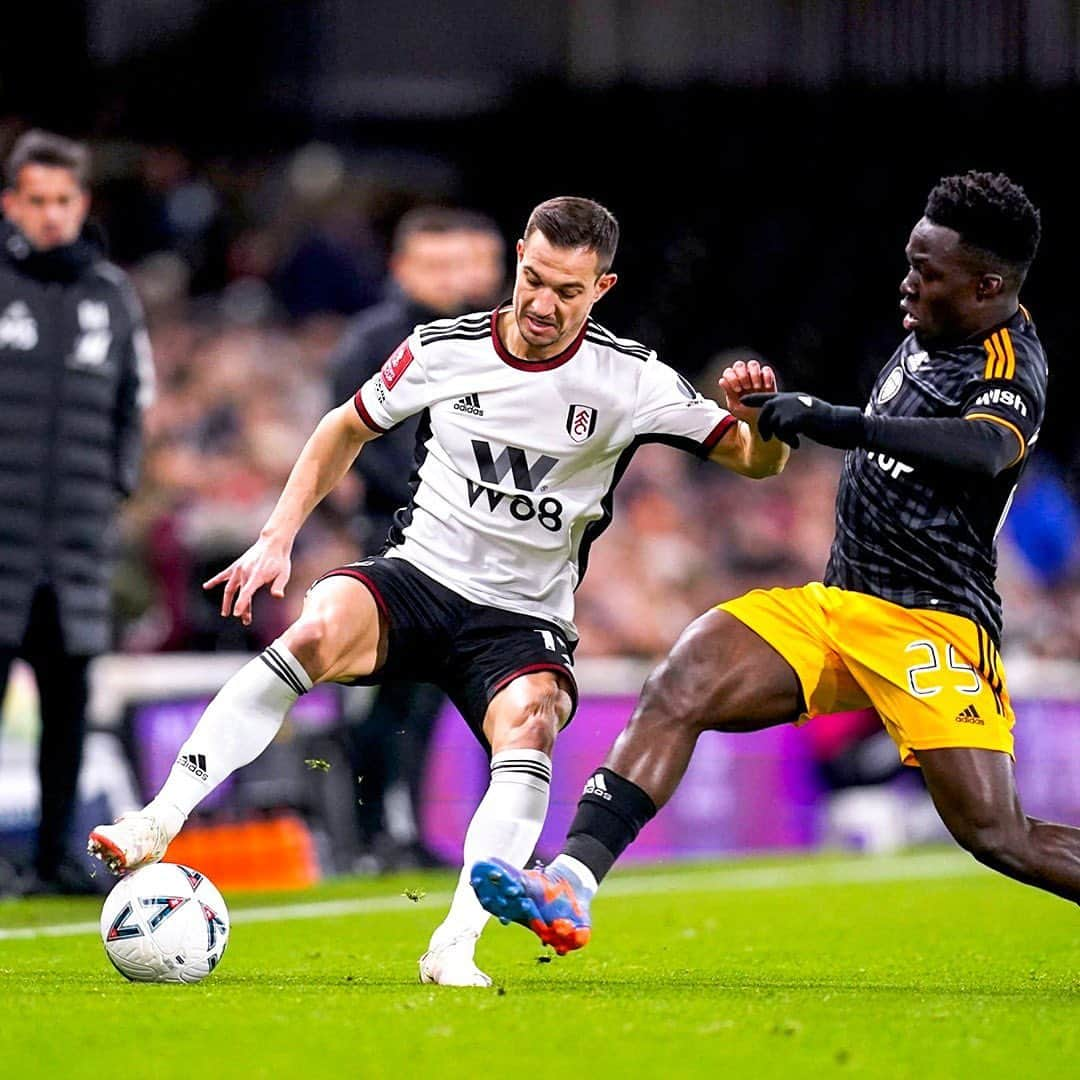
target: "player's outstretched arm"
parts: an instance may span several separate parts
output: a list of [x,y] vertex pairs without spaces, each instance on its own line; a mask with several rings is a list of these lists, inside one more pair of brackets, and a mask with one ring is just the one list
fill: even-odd
[[884,452],[914,461],[936,464],[986,477],[992,477],[1018,462],[1028,450],[1021,430],[1013,422],[982,412],[973,412],[961,417],[897,417],[869,415],[854,407],[836,406],[806,394],[794,393],[755,394],[746,396],[744,403],[760,406],[758,425],[763,438],[781,440],[797,448],[802,434],[823,445],[846,450],[860,447]]
[[744,404],[744,396],[755,393],[775,393],[778,385],[772,368],[753,359],[748,362],[738,361],[724,370],[719,380],[719,386],[726,399],[726,406],[738,422],[736,429],[720,439],[709,458],[741,474],[755,479],[775,475],[783,470],[790,452],[786,445],[775,440],[768,443],[758,432],[758,409]]
[[202,584],[205,590],[224,583],[221,616],[235,615],[246,625],[251,623],[253,595],[264,585],[269,585],[272,596],[282,598],[291,572],[291,552],[295,537],[311,512],[344,476],[365,443],[378,436],[360,420],[351,400],[324,415],[301,451],[275,507],[254,544],[228,567]]

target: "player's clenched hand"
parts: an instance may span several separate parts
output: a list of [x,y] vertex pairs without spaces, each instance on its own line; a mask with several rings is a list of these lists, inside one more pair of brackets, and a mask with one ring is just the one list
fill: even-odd
[[757,392],[771,393],[777,390],[777,381],[772,368],[755,360],[736,362],[724,369],[718,381],[719,386],[726,398],[726,407],[737,419],[755,425],[757,418],[757,410],[746,405],[745,395]]
[[823,445],[843,449],[851,449],[864,443],[866,427],[862,411],[853,407],[837,406],[803,393],[786,393],[762,394],[754,393],[743,398],[743,405],[761,408],[757,419],[758,432],[764,440],[775,437],[796,449],[800,446],[799,435],[804,435]]
[[231,615],[238,617],[245,626],[250,625],[252,618],[252,598],[259,588],[269,584],[271,595],[282,599],[291,571],[290,551],[279,543],[261,538],[227,568],[202,584],[205,590],[225,582],[220,615],[224,617]]

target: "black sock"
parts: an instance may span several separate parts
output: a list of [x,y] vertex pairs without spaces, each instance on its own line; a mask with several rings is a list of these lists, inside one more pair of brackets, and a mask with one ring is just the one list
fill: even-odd
[[599,883],[617,859],[636,837],[641,828],[656,814],[657,809],[650,797],[638,786],[604,767],[594,772],[586,784],[562,851],[587,866]]

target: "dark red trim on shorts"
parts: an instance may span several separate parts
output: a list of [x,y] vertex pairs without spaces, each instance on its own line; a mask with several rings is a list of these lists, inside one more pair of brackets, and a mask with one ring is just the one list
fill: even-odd
[[729,414],[723,418],[701,444],[702,448],[702,456],[707,457],[712,451],[720,440],[737,422],[735,417]]
[[572,712],[576,709],[578,692],[576,681],[572,673],[566,666],[553,663],[539,663],[526,666],[511,673],[500,680],[493,688],[490,693],[489,702],[499,692],[514,680],[525,675],[545,671],[550,671],[565,675],[570,683],[573,705]]
[[499,336],[497,322],[500,308],[496,308],[491,314],[491,335],[496,352],[505,363],[518,370],[543,372],[558,368],[570,360],[580,348],[591,321],[586,317],[577,336],[565,349],[553,357],[542,360],[530,361],[514,356],[506,347]]
[[373,431],[380,434],[386,433],[389,429],[384,428],[374,421],[367,409],[362,400],[361,391],[358,390],[354,396],[354,404],[359,415],[364,424]]
[[312,587],[322,581],[335,576],[348,576],[361,582],[372,595],[381,614],[388,624],[391,622],[389,610],[384,598],[375,582],[367,575],[351,567],[346,566],[336,568],[328,571],[315,580]]

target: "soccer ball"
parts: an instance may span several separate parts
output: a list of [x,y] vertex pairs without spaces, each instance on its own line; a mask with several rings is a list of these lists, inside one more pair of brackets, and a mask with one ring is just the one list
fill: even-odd
[[175,863],[153,863],[121,878],[105,899],[99,925],[107,956],[121,974],[135,982],[198,982],[211,973],[219,963],[227,945],[230,925],[227,909],[221,894],[208,878],[194,869]]

